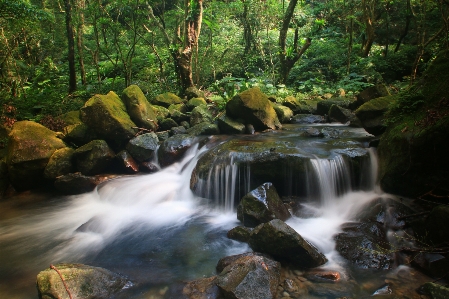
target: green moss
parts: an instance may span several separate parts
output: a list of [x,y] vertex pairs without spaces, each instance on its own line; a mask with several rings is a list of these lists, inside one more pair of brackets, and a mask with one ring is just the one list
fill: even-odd
[[183,102],[181,98],[174,94],[173,93],[167,92],[168,93],[161,94],[156,96],[152,102],[153,104],[165,107],[166,108],[173,104],[182,104]]

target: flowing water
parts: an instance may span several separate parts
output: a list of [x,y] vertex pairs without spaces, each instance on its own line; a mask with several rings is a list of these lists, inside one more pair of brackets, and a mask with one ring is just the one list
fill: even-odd
[[[122,177],[102,184],[95,191],[81,195],[64,197],[34,192],[26,192],[0,202],[0,298],[37,298],[35,279],[38,272],[57,262],[76,262],[102,267],[128,276],[134,285],[120,294],[116,298],[161,298],[167,287],[175,283],[215,275],[215,265],[220,257],[251,251],[246,244],[228,239],[226,235],[228,230],[238,225],[235,210],[237,181],[244,182],[241,192],[251,191],[251,167],[240,167],[231,156],[228,164],[211,168],[210,177],[200,188],[201,197],[195,195],[190,189],[190,176],[197,162],[216,142],[199,149],[197,144],[189,150],[182,161],[174,164],[154,174]],[[301,210],[287,222],[293,228],[326,255],[329,261],[324,268],[337,270],[348,276],[353,275],[344,261],[335,250],[334,236],[340,231],[341,224],[355,219],[358,213],[370,201],[383,195],[376,186],[377,161],[375,151],[369,149],[369,158],[355,188],[351,166],[338,151],[350,143],[354,150],[361,150],[367,147],[368,138],[363,130],[343,127],[326,127],[329,131],[338,130],[349,132],[344,138],[336,138],[330,134],[324,138],[312,141],[308,138],[298,138],[298,131],[303,127],[291,125],[285,132],[261,134],[254,138],[265,139],[281,138],[293,140],[310,158],[306,182],[289,182],[290,186],[305,185],[306,195],[302,194]],[[369,271],[366,277],[379,277],[380,273]],[[326,145],[332,141],[336,146],[329,150]]]

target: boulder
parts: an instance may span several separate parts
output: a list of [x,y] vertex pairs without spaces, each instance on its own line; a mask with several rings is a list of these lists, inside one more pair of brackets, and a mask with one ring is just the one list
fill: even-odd
[[277,260],[288,263],[300,268],[311,268],[320,266],[327,262],[327,258],[312,245],[305,240],[293,229],[281,220],[275,219],[269,222],[258,225],[251,233],[250,238],[248,243],[253,250],[271,255]]
[[64,135],[63,140],[68,143],[73,144],[77,146],[81,146],[89,142],[98,138],[97,135],[94,130],[89,127],[85,124],[81,122],[76,124],[66,126],[63,130]]
[[207,106],[199,106],[194,108],[191,112],[190,119],[190,124],[192,127],[196,125],[205,122],[210,123],[214,120],[211,114],[207,108]]
[[175,135],[165,140],[161,145],[158,151],[158,157],[161,167],[165,167],[177,161],[181,160],[187,150],[195,143],[196,137],[190,135],[178,134],[180,135]]
[[216,124],[212,124],[205,122],[201,123],[193,126],[187,130],[187,134],[195,136],[202,135],[216,135],[220,134],[220,130]]
[[280,198],[275,188],[272,183],[264,183],[264,184],[253,190],[243,197],[241,200],[237,210],[237,218],[247,227],[255,227],[262,223],[268,222],[274,219],[280,219],[285,222],[290,216],[289,211]]
[[126,150],[122,150],[117,154],[115,158],[116,162],[115,164],[115,168],[119,173],[134,174],[138,172],[139,170],[139,166],[135,160],[133,158]]
[[283,123],[290,123],[293,116],[293,111],[288,107],[278,104],[273,104],[273,107],[277,115],[280,122]]
[[157,135],[152,132],[137,136],[129,141],[127,145],[126,144],[126,149],[130,154],[133,158],[140,162],[151,161],[154,157],[155,153],[157,149],[159,140]]
[[203,278],[192,281],[187,282],[183,288],[181,296],[177,295],[176,297],[171,297],[174,299],[184,299],[182,298],[191,299],[216,299],[220,298],[219,295],[219,290],[216,284],[217,280],[217,276],[213,276],[208,278]]
[[78,110],[74,110],[76,111],[70,111],[59,116],[60,119],[67,125],[72,125],[80,123],[82,123],[81,119],[80,118],[80,111]]
[[102,175],[94,176],[85,176],[78,172],[79,173],[70,173],[59,177],[55,179],[54,185],[56,189],[64,194],[69,195],[73,195],[80,194],[93,191],[99,184],[109,179],[109,176]]
[[192,99],[193,98],[206,98],[204,92],[195,87],[190,87],[186,89],[184,93],[188,100]]
[[[109,298],[131,284],[126,278],[110,271],[102,268],[79,264],[56,264],[53,269],[49,268],[40,272],[37,276],[37,285],[39,297],[43,299],[64,298],[69,298],[68,293],[64,284],[65,283],[73,298],[93,299],[94,298],[100,299],[105,298]],[[63,281],[56,270],[60,272],[62,277],[64,278],[64,282]]]
[[162,106],[156,105],[152,105],[153,111],[155,112],[158,122],[166,118],[170,115],[170,111],[166,108]]
[[178,110],[172,110],[170,113],[170,118],[174,120],[176,123],[180,124],[181,122],[190,121],[190,116]]
[[371,100],[376,98],[389,96],[390,94],[388,90],[385,85],[381,84],[378,84],[367,88],[358,94],[356,97],[357,100],[354,107],[351,109],[355,109],[359,107],[365,103]]
[[365,269],[369,268],[386,270],[391,268],[393,265],[393,255],[391,252],[390,243],[387,241],[385,231],[381,224],[373,222],[368,222],[364,223],[350,223],[344,224],[342,228],[343,232],[339,234],[335,237],[337,251],[345,258],[356,266]]
[[237,260],[243,257],[249,257],[260,256],[265,257],[269,259],[273,259],[268,255],[257,252],[247,252],[241,254],[233,255],[220,258],[216,266],[216,272],[219,273],[223,272],[224,269],[228,266],[235,263]]
[[423,228],[424,231],[422,232],[420,237],[424,237],[430,243],[437,247],[443,246],[449,243],[449,231],[446,229],[449,225],[449,207],[445,205],[439,205],[432,209],[432,210],[424,223]]
[[66,147],[65,143],[60,139],[56,137],[56,133],[37,123],[29,121],[19,121],[14,124],[9,135],[8,144],[8,151],[6,159],[10,181],[14,188],[19,191],[28,190],[33,188],[40,187],[46,182],[44,176],[44,171],[51,157],[55,151]]
[[316,112],[317,108],[317,103],[322,100],[299,100],[292,96],[287,96],[289,97],[286,97],[282,104],[292,110],[294,114],[312,114]]
[[170,137],[170,133],[167,129],[166,131],[156,132],[156,136],[157,136],[159,141],[162,142],[169,138]]
[[339,122],[343,124],[350,123],[348,124],[352,127],[358,127],[362,126],[360,121],[351,110],[343,108],[337,105],[332,105],[329,110],[329,115],[328,117],[331,122]]
[[44,173],[45,178],[52,180],[56,179],[56,177],[67,174],[75,170],[75,166],[73,162],[73,158],[75,150],[68,147],[67,147],[56,150],[50,158],[45,168]]
[[324,137],[324,133],[320,130],[316,128],[310,127],[307,128],[307,129],[300,134],[300,136],[305,137],[316,137],[314,138],[320,137]]
[[166,92],[166,93],[158,95],[153,99],[152,104],[160,106],[167,108],[171,105],[174,104],[182,104],[183,102],[181,98],[174,94],[169,92]]
[[84,175],[92,175],[99,174],[106,170],[110,165],[111,161],[115,158],[115,154],[112,150],[104,140],[94,140],[83,146],[75,150],[74,157],[76,161],[77,169]]
[[389,106],[394,100],[396,96],[389,96],[387,97],[377,98],[367,102],[358,108],[355,112],[356,116],[360,120],[363,127],[367,132],[373,135],[377,136],[381,134],[385,131],[386,127],[384,123],[384,116],[387,111]]
[[170,130],[170,136],[171,136],[179,134],[187,134],[187,132],[186,128],[182,126],[177,126],[179,127],[172,127]]
[[194,97],[195,98],[191,98],[186,104],[188,110],[190,111],[192,110],[196,107],[201,106],[207,106],[207,103],[205,99],[204,98]]
[[243,255],[231,264],[224,268],[222,272],[217,276],[217,285],[220,290],[221,294],[224,299],[273,299],[277,297],[277,288],[280,281],[280,271],[281,267],[279,263],[264,256],[254,255]]
[[141,89],[136,85],[130,85],[124,90],[122,95],[122,99],[125,104],[128,113],[131,119],[138,127],[145,128],[149,130],[156,131],[158,126],[157,121],[156,114],[153,108],[146,98]]
[[160,130],[165,131],[169,130],[173,127],[178,127],[179,125],[171,118],[166,118],[161,121],[160,122]]
[[329,114],[329,111],[332,105],[337,105],[343,108],[348,109],[353,109],[350,107],[354,107],[355,99],[343,97],[341,98],[332,98],[320,101],[317,104],[317,109],[316,114],[324,116]]
[[244,120],[245,124],[252,124],[257,131],[262,131],[266,129],[276,129],[282,127],[279,121],[275,111],[271,105],[266,95],[261,92],[259,88],[251,88],[235,96],[226,103],[226,114],[231,117]]
[[191,127],[189,123],[190,122],[184,121],[183,121],[179,124],[182,126],[186,129],[189,129]]
[[430,295],[430,299],[440,299],[449,298],[449,288],[443,286],[436,283],[430,282],[428,282],[419,288],[422,290],[427,294]]
[[223,134],[244,134],[245,132],[245,124],[231,118],[225,114],[222,115],[222,116],[217,119],[217,123],[220,130]]
[[228,231],[227,236],[230,239],[236,240],[242,242],[248,242],[252,229],[247,227],[242,226],[238,226]]
[[82,121],[95,131],[100,138],[107,141],[116,149],[123,147],[136,133],[136,126],[127,113],[125,105],[117,95],[112,91],[105,95],[95,95],[87,101],[81,109],[81,117]]
[[157,165],[151,162],[141,162],[139,166],[139,170],[146,173],[154,173],[158,171],[159,171],[159,169]]
[[173,104],[168,107],[169,112],[172,113],[175,111],[177,111],[183,113],[187,113],[189,111],[187,107],[184,103],[180,103],[182,104]]
[[324,123],[327,121],[326,120],[323,116],[319,115],[307,114],[298,114],[293,116],[291,121],[292,123],[301,124],[309,124],[320,123]]

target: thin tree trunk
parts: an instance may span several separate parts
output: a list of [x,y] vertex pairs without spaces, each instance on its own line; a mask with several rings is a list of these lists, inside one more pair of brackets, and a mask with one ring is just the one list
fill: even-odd
[[351,73],[350,72],[351,57],[353,44],[353,28],[354,22],[353,18],[351,18],[350,23],[350,31],[348,47],[348,55],[347,70],[347,74]]
[[374,11],[373,3],[370,2],[373,0],[368,0],[368,4],[366,0],[362,0],[362,3],[363,15],[366,28],[365,29],[365,37],[366,39],[364,44],[363,47],[362,55],[366,58],[369,54],[375,38],[374,26],[373,22],[374,22],[373,14],[374,16]]
[[77,43],[78,57],[80,72],[81,80],[83,85],[87,85],[87,81],[84,63],[84,52],[83,54],[84,46],[83,38],[84,28],[84,12],[85,4],[84,0],[78,0],[77,5],[78,3],[79,17],[79,21],[77,31]]
[[410,5],[410,0],[407,0],[407,11],[406,22],[404,30],[399,38],[399,39],[396,45],[394,52],[395,53],[398,51],[403,40],[406,36],[407,35],[409,30],[409,26],[413,16],[411,12]]
[[71,0],[65,0],[65,12],[66,26],[68,45],[68,52],[69,74],[69,93],[75,92],[77,88],[76,85],[76,80],[75,57],[75,47],[73,27],[72,20],[72,11]]

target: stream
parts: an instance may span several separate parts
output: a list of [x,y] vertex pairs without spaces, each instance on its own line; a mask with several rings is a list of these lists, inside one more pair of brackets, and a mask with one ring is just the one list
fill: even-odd
[[[62,262],[81,263],[102,267],[126,276],[133,282],[132,286],[113,298],[147,298],[162,299],[170,286],[186,281],[215,275],[215,266],[221,257],[252,251],[247,244],[228,239],[226,232],[239,224],[236,215],[236,206],[240,197],[256,187],[250,168],[243,168],[230,157],[230,164],[217,168],[212,164],[210,178],[199,183],[195,192],[190,189],[191,174],[200,158],[215,147],[229,140],[225,137],[211,137],[209,142],[200,148],[198,144],[189,149],[182,160],[153,174],[120,177],[104,183],[92,192],[74,196],[62,196],[42,191],[23,192],[0,202],[0,298],[16,299],[37,298],[36,275],[51,264]],[[352,284],[342,292],[327,293],[314,286],[302,298],[339,298],[341,294],[357,298],[389,294],[381,292],[386,280],[404,289],[412,290],[428,278],[414,274],[413,269],[403,265],[397,265],[391,270],[360,269],[351,265],[336,251],[334,238],[341,230],[341,225],[354,220],[369,202],[382,197],[395,198],[384,193],[376,186],[377,160],[375,149],[368,149],[368,144],[372,137],[363,130],[339,125],[314,125],[313,127],[328,132],[321,138],[301,137],[300,133],[311,126],[291,124],[281,131],[262,133],[251,136],[232,136],[250,142],[268,142],[274,140],[285,140],[294,144],[309,161],[305,181],[299,181],[287,174],[284,180],[290,180],[281,188],[282,196],[295,199],[301,207],[287,223],[323,253],[330,260],[321,268],[340,272],[342,285]],[[349,147],[354,151],[366,151],[368,158],[356,185],[350,166],[340,153]],[[297,192],[299,186],[305,186],[301,192]]]

